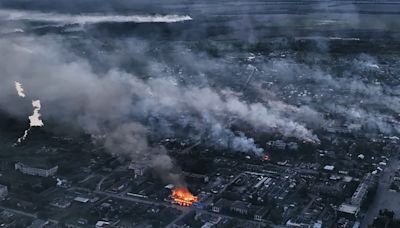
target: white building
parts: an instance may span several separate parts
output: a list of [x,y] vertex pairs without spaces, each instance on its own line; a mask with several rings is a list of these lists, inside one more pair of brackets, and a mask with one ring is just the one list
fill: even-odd
[[332,165],[326,165],[325,167],[324,165],[324,170],[329,171],[333,171],[335,167]]
[[104,221],[97,221],[95,225],[96,228],[110,227],[111,223],[110,225],[110,222]]
[[15,170],[17,170],[25,174],[35,176],[48,177],[53,176],[57,173],[58,169],[58,166],[53,167],[48,169],[37,168],[28,166],[20,162],[19,162],[15,164]]
[[356,218],[358,215],[360,208],[357,206],[349,204],[343,203],[342,203],[338,209],[338,212],[342,215],[347,215],[344,217]]

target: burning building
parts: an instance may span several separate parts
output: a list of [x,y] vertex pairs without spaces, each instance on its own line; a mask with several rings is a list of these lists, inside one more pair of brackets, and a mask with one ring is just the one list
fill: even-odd
[[190,206],[194,203],[198,202],[198,197],[194,196],[193,196],[192,192],[191,194],[187,188],[181,187],[182,188],[177,188],[173,190],[172,195],[173,202],[178,204],[182,206]]

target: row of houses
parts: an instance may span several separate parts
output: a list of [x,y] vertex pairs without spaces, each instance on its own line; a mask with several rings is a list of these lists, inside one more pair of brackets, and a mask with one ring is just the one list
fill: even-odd
[[375,180],[376,180],[373,175],[369,174],[367,174],[363,180],[359,185],[354,193],[351,198],[350,203],[344,203],[339,206],[338,211],[338,215],[342,217],[351,219],[355,219],[357,218],[360,211],[360,207],[366,196],[368,192],[370,187],[375,184]]
[[217,213],[221,213],[223,210],[232,212],[238,214],[242,215],[247,216],[253,215],[254,220],[259,221],[263,221],[266,215],[270,212],[271,208],[270,207],[266,207],[256,206],[251,204],[247,202],[239,201],[232,201],[234,202],[224,199],[219,199],[211,208],[213,212]]

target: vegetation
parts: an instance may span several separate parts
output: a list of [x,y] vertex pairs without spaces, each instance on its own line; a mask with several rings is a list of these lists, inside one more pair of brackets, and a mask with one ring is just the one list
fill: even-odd
[[361,209],[363,210],[367,210],[372,203],[375,197],[377,190],[377,185],[372,186],[374,187],[369,188],[368,192],[365,199],[363,201],[361,205]]
[[395,213],[392,211],[390,211],[387,209],[383,210],[380,210],[379,212],[379,216],[373,221],[372,228],[399,228],[400,226],[400,220],[394,218]]

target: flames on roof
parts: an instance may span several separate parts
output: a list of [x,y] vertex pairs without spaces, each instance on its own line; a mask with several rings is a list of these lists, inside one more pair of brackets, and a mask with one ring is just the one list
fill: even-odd
[[181,187],[182,188],[177,188],[173,190],[172,195],[173,202],[178,204],[182,206],[190,206],[194,203],[198,202],[198,197],[194,196],[192,193],[191,194],[187,188]]

